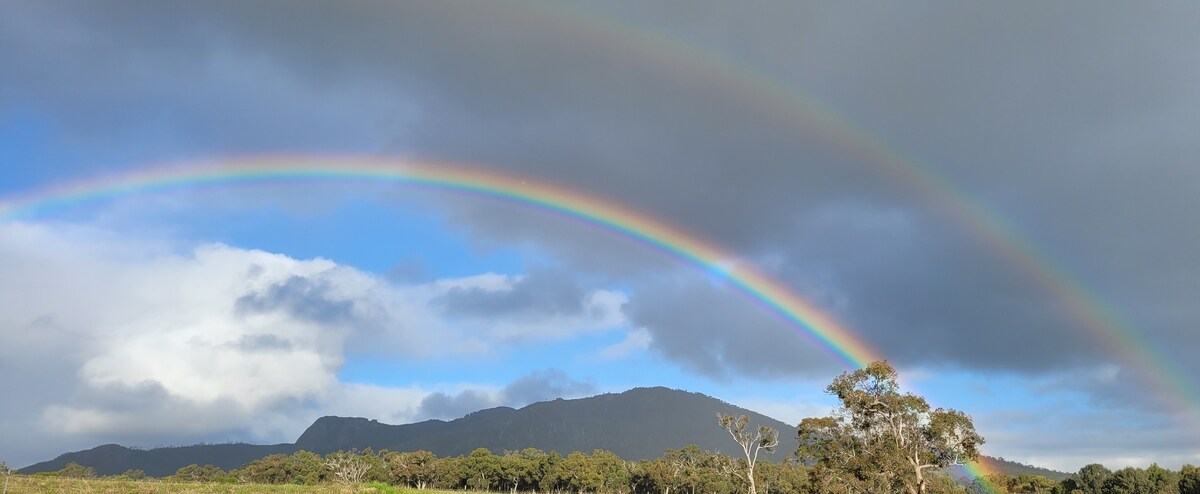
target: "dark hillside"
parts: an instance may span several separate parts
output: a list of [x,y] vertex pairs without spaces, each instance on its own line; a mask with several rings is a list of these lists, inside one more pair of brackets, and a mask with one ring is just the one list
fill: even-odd
[[226,469],[236,468],[258,458],[277,453],[289,454],[297,450],[290,444],[264,445],[237,444],[200,445],[151,449],[147,450],[133,449],[113,444],[108,444],[87,450],[63,454],[52,460],[35,464],[21,469],[21,473],[50,472],[59,470],[72,462],[94,468],[98,475],[116,475],[131,469],[145,471],[148,475],[158,477],[174,474],[179,468],[192,464],[204,465],[209,464]]
[[[737,455],[741,453],[726,432],[717,425],[716,413],[749,415],[752,429],[762,424],[779,430],[780,444],[775,453],[764,458],[776,462],[791,455],[796,449],[795,424],[788,424],[701,394],[656,387],[579,399],[538,402],[519,409],[501,407],[477,411],[452,421],[431,420],[395,426],[363,418],[319,417],[293,444],[260,445],[238,444],[206,445],[138,450],[111,444],[68,454],[21,469],[23,473],[55,471],[72,462],[95,468],[98,474],[111,475],[138,468],[153,476],[165,476],[188,464],[210,464],[228,470],[273,453],[290,453],[301,450],[324,454],[341,450],[383,450],[404,451],[427,450],[439,456],[467,455],[476,448],[484,447],[498,454],[530,447],[565,454],[575,451],[609,450],[628,460],[648,459],[660,456],[669,448],[678,449],[693,443],[707,450]],[[1060,479],[1065,474],[1004,461],[999,462],[1006,473],[1034,473]]]
[[796,446],[790,425],[704,395],[658,387],[638,388],[618,394],[608,394],[580,399],[539,402],[517,410],[505,407],[481,410],[449,422],[435,420],[403,425],[389,425],[361,418],[321,417],[296,441],[297,448],[322,453],[351,449],[428,450],[440,456],[466,455],[480,446],[498,453],[530,447],[563,453],[605,449],[631,460],[659,457],[668,448],[678,449],[691,443],[710,450],[731,451],[735,446],[727,433],[718,427],[715,416],[719,412],[750,415],[753,425],[764,424],[782,431],[781,444],[772,460],[792,453]]

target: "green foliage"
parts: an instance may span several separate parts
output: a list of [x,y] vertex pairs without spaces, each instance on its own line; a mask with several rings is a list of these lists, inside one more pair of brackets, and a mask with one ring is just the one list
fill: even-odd
[[1103,494],[1153,494],[1155,490],[1155,485],[1145,470],[1132,467],[1127,467],[1112,473],[1104,482],[1102,488]]
[[984,441],[974,428],[971,418],[963,412],[951,409],[933,409],[922,397],[909,393],[901,393],[896,371],[885,361],[878,361],[858,370],[841,374],[825,390],[836,396],[842,405],[833,417],[803,419],[798,428],[798,457],[815,464],[813,490],[818,493],[855,491],[869,493],[907,492],[911,494],[924,493],[928,487],[926,476],[936,469],[978,459],[978,448]]
[[1074,494],[1077,492],[1081,494],[1083,492],[1079,487],[1078,481],[1074,478],[1067,478],[1060,481],[1053,489],[1052,494]]
[[1161,467],[1155,463],[1150,466],[1146,469],[1146,473],[1150,480],[1154,484],[1153,491],[1156,494],[1179,494],[1179,489],[1180,473]]
[[1187,464],[1182,467],[1180,472],[1178,484],[1179,494],[1200,494],[1200,467]]
[[192,464],[178,469],[176,473],[169,478],[169,480],[180,482],[196,482],[213,483],[223,480],[226,476],[226,472],[217,467],[210,465],[199,466],[195,464]]
[[422,451],[400,453],[392,452],[382,455],[385,465],[387,482],[395,484],[424,489],[436,479],[436,463],[438,459],[432,452],[422,450]]
[[306,451],[300,451],[291,455],[275,454],[253,461],[238,469],[236,477],[239,481],[263,484],[293,484],[314,485],[331,480],[331,473],[319,455]]
[[87,467],[72,462],[67,464],[64,468],[56,472],[57,476],[68,478],[84,478],[88,479],[97,477],[94,468],[89,466]]
[[1052,490],[1059,484],[1043,476],[1023,474],[1013,477],[1008,477],[1005,487],[1009,493],[1020,494],[1052,494]]
[[486,448],[477,448],[467,457],[463,461],[461,465],[464,471],[469,473],[465,479],[465,486],[470,489],[479,490],[489,490],[492,485],[498,484],[501,477],[499,458]]
[[1085,494],[1103,494],[1104,483],[1112,473],[1109,469],[1100,464],[1088,464],[1080,469],[1076,477],[1079,488]]
[[520,451],[506,451],[499,459],[499,465],[501,481],[501,488],[508,490],[512,493],[522,490],[536,490],[544,476],[544,467],[547,462],[547,455],[543,451],[533,448],[527,448]]
[[617,492],[624,489],[629,483],[630,475],[625,463],[622,459],[612,452],[599,449],[595,449],[589,458],[593,468],[597,471],[602,479],[600,489],[606,492]]
[[596,492],[603,484],[603,478],[587,456],[579,451],[568,454],[558,466],[554,473],[557,480],[556,484],[567,490],[575,492]]
[[941,471],[932,471],[927,476],[927,492],[930,494],[965,494],[965,489],[947,474]]
[[808,472],[804,465],[796,461],[787,461],[780,463],[760,463],[755,470],[756,483],[763,494],[780,493],[791,493],[795,494],[806,493],[810,481]]

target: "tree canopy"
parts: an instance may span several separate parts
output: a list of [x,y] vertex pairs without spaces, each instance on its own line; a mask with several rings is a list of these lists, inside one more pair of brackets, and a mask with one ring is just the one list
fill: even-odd
[[797,432],[800,445],[796,452],[798,457],[813,463],[821,492],[895,493],[923,494],[928,490],[928,471],[976,460],[984,440],[975,430],[972,420],[966,413],[952,409],[932,408],[922,396],[901,392],[896,370],[885,361],[878,361],[858,370],[841,374],[825,389],[841,402],[833,417],[803,419]]

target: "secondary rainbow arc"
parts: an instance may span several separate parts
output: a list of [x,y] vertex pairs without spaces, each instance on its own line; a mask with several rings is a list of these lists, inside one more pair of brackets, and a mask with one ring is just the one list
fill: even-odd
[[916,158],[907,156],[827,105],[729,57],[699,49],[692,43],[584,7],[538,5],[525,10],[550,25],[570,25],[572,35],[586,37],[589,41],[619,50],[625,57],[646,61],[646,66],[680,74],[681,78],[714,84],[760,113],[790,124],[803,133],[821,137],[847,154],[905,184],[915,195],[971,235],[1056,300],[1061,310],[1075,321],[1088,337],[1103,344],[1120,362],[1140,371],[1138,376],[1183,417],[1191,433],[1200,438],[1200,390],[1172,360],[1159,352],[1114,307],[1079,283],[1073,275],[1013,224],[986,204],[966,194],[950,180]]
[[856,368],[881,358],[881,354],[826,312],[799,296],[784,284],[746,263],[736,262],[736,258],[715,245],[640,212],[565,188],[521,177],[497,174],[450,164],[426,161],[349,157],[271,157],[219,161],[215,164],[153,168],[106,179],[73,183],[41,190],[0,203],[0,221],[8,221],[36,215],[39,211],[71,206],[80,203],[173,189],[207,185],[296,180],[330,180],[396,183],[459,191],[515,202],[573,217],[646,244],[716,276],[785,319],[850,367]]

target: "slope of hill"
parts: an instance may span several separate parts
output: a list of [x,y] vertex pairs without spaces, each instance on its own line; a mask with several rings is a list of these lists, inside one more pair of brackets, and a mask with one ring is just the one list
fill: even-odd
[[1042,476],[1052,480],[1064,480],[1074,474],[1061,472],[1008,460],[1001,458],[990,458],[992,465],[1007,475],[1013,476],[1028,475]]
[[192,464],[204,465],[209,464],[226,469],[236,468],[251,461],[272,454],[281,453],[290,454],[296,450],[293,444],[270,445],[234,444],[200,445],[159,448],[145,450],[129,448],[114,444],[103,445],[87,450],[63,454],[51,460],[35,464],[21,469],[21,473],[51,472],[59,470],[72,463],[93,467],[98,475],[115,475],[130,470],[142,470],[148,475],[158,477],[174,474],[179,468]]
[[629,460],[659,457],[666,449],[695,444],[707,450],[732,452],[736,447],[726,432],[718,427],[715,416],[718,412],[750,415],[752,426],[765,425],[781,430],[781,443],[771,460],[781,459],[795,450],[796,444],[791,425],[701,394],[656,387],[570,400],[561,399],[535,403],[517,410],[505,407],[481,410],[451,421],[431,420],[411,424],[391,425],[363,418],[323,417],[315,421],[294,443],[264,446],[244,444],[205,445],[137,450],[111,444],[68,454],[21,469],[23,473],[57,471],[70,462],[93,467],[101,475],[119,474],[129,469],[140,469],[152,476],[163,476],[192,463],[231,469],[268,454],[306,450],[322,454],[340,450],[365,449],[402,451],[429,450],[440,456],[464,455],[481,446],[497,453],[530,447],[563,453],[607,449]]
[[497,453],[529,447],[564,453],[605,449],[631,460],[659,457],[668,448],[681,448],[692,443],[713,451],[732,451],[736,446],[726,432],[718,427],[715,416],[718,412],[750,415],[752,425],[767,425],[783,432],[780,446],[771,459],[776,460],[793,452],[797,445],[794,436],[788,433],[792,426],[749,410],[743,409],[704,395],[663,388],[638,388],[624,392],[571,400],[556,400],[532,404],[518,410],[506,407],[481,410],[449,422],[434,420],[404,425],[387,425],[364,419],[325,417],[317,420],[296,442],[297,448],[323,453],[344,449],[428,450],[440,456],[464,455],[481,446]]
[[[749,415],[752,428],[762,424],[780,431],[780,444],[774,454],[763,457],[776,462],[792,454],[797,447],[794,426],[701,394],[656,387],[570,400],[561,399],[536,403],[517,409],[503,407],[481,410],[451,421],[432,420],[395,426],[364,418],[324,417],[316,420],[293,444],[261,445],[237,444],[205,445],[137,450],[111,444],[68,454],[21,469],[23,473],[57,471],[70,462],[92,467],[101,475],[118,474],[130,469],[140,469],[153,476],[165,476],[188,464],[210,464],[229,470],[270,454],[305,450],[323,454],[340,450],[365,449],[403,451],[428,450],[439,456],[465,455],[482,446],[496,453],[530,447],[566,454],[573,451],[609,450],[628,460],[649,459],[662,455],[667,448],[678,449],[693,443],[707,450],[738,454],[737,446],[716,421],[716,413]],[[1031,467],[1005,462],[1006,466]]]

